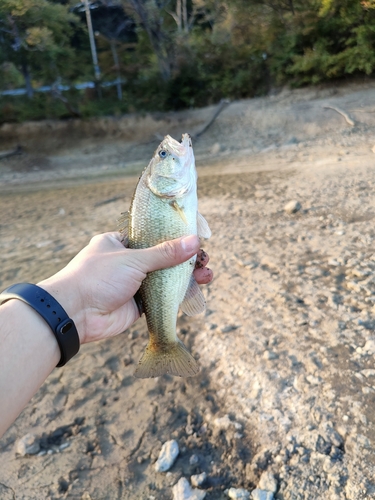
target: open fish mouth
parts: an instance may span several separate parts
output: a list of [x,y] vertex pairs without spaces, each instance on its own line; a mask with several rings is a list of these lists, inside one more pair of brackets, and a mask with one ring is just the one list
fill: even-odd
[[186,162],[190,161],[193,157],[193,153],[192,144],[191,138],[189,134],[183,134],[182,138],[180,143],[169,135],[165,136],[165,137],[160,146],[161,149],[167,149],[170,153],[175,155],[182,159]]

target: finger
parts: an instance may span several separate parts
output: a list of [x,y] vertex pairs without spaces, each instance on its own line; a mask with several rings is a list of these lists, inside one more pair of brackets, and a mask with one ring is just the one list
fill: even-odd
[[162,269],[174,266],[184,262],[197,253],[199,249],[199,238],[195,235],[190,235],[185,237],[173,240],[167,241],[156,246],[145,249],[136,250],[131,253],[132,258],[136,258],[140,269],[146,273],[160,269]]
[[94,246],[98,249],[105,251],[114,247],[117,248],[121,248],[120,244],[122,237],[119,232],[109,232],[107,233],[99,234],[94,236],[90,241],[90,246]]
[[198,268],[194,270],[194,276],[197,283],[202,285],[210,283],[213,279],[213,274],[212,270],[206,267],[202,267],[204,268]]
[[209,261],[209,257],[207,253],[202,249],[200,249],[197,255],[195,267],[197,268],[201,268],[206,266],[207,265]]

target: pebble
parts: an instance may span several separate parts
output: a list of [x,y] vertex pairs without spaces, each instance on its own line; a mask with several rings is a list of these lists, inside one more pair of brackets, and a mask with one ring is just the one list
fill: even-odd
[[231,488],[228,490],[228,494],[229,498],[234,499],[243,500],[250,499],[250,493],[249,491],[242,488]]
[[199,462],[199,457],[195,454],[191,455],[191,456],[189,460],[189,464],[192,465],[197,465]]
[[223,429],[226,430],[233,426],[239,432],[242,428],[242,424],[238,423],[240,422],[235,422],[230,419],[228,414],[220,418],[215,418],[214,423],[215,427],[219,427],[219,429]]
[[18,440],[16,446],[16,453],[22,456],[28,455],[32,455],[37,454],[40,450],[40,445],[39,440],[36,435],[29,433]]
[[220,418],[216,418],[214,421],[214,424],[215,426],[225,430],[229,429],[233,424],[228,415],[227,414]]
[[252,491],[251,496],[252,500],[273,500],[274,498],[273,492],[272,492],[257,488]]
[[260,490],[266,490],[274,493],[275,492],[277,491],[277,487],[278,485],[277,480],[274,475],[274,474],[268,471],[264,471],[261,476],[258,485]]
[[267,360],[273,360],[278,358],[277,354],[272,351],[266,350],[263,354],[263,358]]
[[193,475],[191,477],[191,483],[193,487],[198,487],[202,485],[206,480],[207,479],[207,475],[206,472],[202,472],[201,474]]
[[219,153],[221,149],[221,147],[220,143],[216,143],[212,146],[211,150],[211,154],[213,154],[214,155]]
[[173,500],[202,500],[206,497],[206,492],[202,490],[196,489],[191,488],[190,484],[186,478],[182,477],[174,486],[172,490],[173,494]]
[[171,468],[175,461],[179,453],[179,448],[178,444],[176,440],[169,440],[163,444],[163,445],[158,458],[155,464],[155,470],[158,472],[163,472],[167,471]]
[[239,327],[236,325],[228,325],[226,326],[221,328],[221,332],[224,333],[228,333],[237,329]]
[[59,446],[59,450],[61,451],[69,447],[70,445],[70,443],[68,442],[66,442],[64,443]]
[[284,211],[289,214],[292,214],[298,212],[302,207],[299,201],[295,200],[293,200],[289,202],[284,206]]
[[375,354],[375,340],[373,339],[368,339],[365,344],[363,349],[364,351],[369,353],[370,354]]

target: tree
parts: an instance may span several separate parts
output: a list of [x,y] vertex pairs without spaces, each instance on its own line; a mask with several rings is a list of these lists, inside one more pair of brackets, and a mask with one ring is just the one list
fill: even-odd
[[51,3],[46,0],[0,0],[0,61],[5,62],[12,62],[19,70],[24,78],[28,97],[33,98],[32,77],[33,72],[46,78],[56,79],[63,69],[68,57],[72,55],[69,39],[72,32],[72,24],[76,22],[76,17],[68,11],[65,6]]
[[173,53],[173,39],[170,32],[166,27],[169,16],[166,10],[170,3],[170,0],[124,0],[124,5],[131,9],[141,26],[146,32],[153,51],[157,59],[161,76],[164,82],[170,81],[171,76],[174,54]]

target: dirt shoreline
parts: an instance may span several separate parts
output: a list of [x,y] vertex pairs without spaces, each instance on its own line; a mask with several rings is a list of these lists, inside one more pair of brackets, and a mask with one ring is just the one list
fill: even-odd
[[[172,488],[181,478],[204,472],[208,475],[201,487],[208,500],[227,499],[229,488],[261,489],[277,500],[321,499],[356,500],[375,498],[375,371],[374,366],[375,338],[374,307],[375,301],[374,198],[375,174],[375,114],[350,111],[356,126],[350,127],[338,113],[321,110],[326,101],[343,110],[363,109],[374,101],[375,91],[368,87],[298,92],[229,105],[196,146],[199,181],[200,210],[209,222],[213,235],[206,243],[216,281],[204,289],[209,309],[204,316],[179,318],[178,332],[203,367],[198,377],[184,380],[170,377],[141,381],[131,376],[148,337],[143,319],[118,338],[83,347],[79,355],[63,369],[56,369],[0,442],[0,499],[91,499],[172,500]],[[151,157],[156,139],[136,149],[140,131],[135,132],[135,141],[96,139],[70,150],[67,141],[61,149],[40,154],[29,146],[26,155],[0,162],[0,208],[1,288],[18,281],[35,282],[63,267],[94,234],[115,229],[117,217],[128,207],[138,174]],[[163,442],[176,438],[181,454],[168,474],[154,471],[154,464]],[[16,440],[30,432],[39,438],[41,454],[22,457],[15,454]],[[291,214],[283,209],[290,200],[299,200],[302,208]],[[213,112],[200,110],[194,126],[199,127]],[[159,118],[160,133],[170,123]]]

